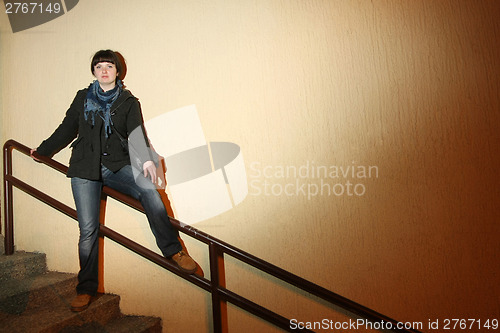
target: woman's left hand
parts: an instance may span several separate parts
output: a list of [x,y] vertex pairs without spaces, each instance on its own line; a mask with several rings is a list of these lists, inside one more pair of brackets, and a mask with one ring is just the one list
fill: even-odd
[[153,161],[148,161],[143,164],[143,171],[144,177],[148,178],[148,174],[152,182],[152,183],[156,184],[157,182],[157,180],[156,167]]

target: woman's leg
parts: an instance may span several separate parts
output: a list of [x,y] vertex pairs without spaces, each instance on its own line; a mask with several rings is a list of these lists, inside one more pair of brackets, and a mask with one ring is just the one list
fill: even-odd
[[104,185],[108,186],[114,189],[130,196],[140,201],[144,209],[157,244],[163,255],[168,258],[182,250],[182,246],[178,238],[178,231],[172,226],[162,199],[155,186],[150,180],[144,177],[140,176],[135,181],[131,166],[127,165],[115,173],[103,167],[102,172]]
[[95,295],[97,293],[98,283],[98,243],[99,227],[100,205],[102,185],[101,181],[93,181],[76,177],[71,179],[72,189],[77,212],[80,232],[80,236],[78,245],[80,266],[80,270],[78,277],[77,294]]

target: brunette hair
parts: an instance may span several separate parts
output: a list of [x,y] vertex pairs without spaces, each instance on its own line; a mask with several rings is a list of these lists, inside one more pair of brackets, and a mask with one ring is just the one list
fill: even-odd
[[114,64],[119,75],[121,77],[123,73],[122,72],[122,62],[121,62],[119,57],[116,52],[113,51],[108,49],[109,50],[101,50],[96,52],[93,57],[91,63],[91,73],[94,74],[94,68],[98,63],[103,62],[108,62]]

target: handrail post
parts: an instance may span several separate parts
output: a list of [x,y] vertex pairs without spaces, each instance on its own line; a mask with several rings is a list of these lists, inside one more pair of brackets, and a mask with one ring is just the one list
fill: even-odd
[[[98,268],[99,266],[98,273],[99,273],[98,280],[98,293],[105,293],[104,282],[104,237],[99,233],[98,244]],[[107,195],[103,192],[101,192],[100,207],[99,226],[105,226],[105,219],[107,200]]]
[[[14,252],[14,242],[13,219],[13,204],[12,197],[13,187],[10,183],[8,179],[12,172],[12,146],[6,144],[4,147],[4,156],[3,154],[4,162],[3,170],[4,172],[4,199],[5,233],[5,255],[12,255]],[[0,232],[1,230],[1,224],[0,226]]]
[[221,286],[225,288],[225,269],[223,253],[220,249],[214,242],[209,242],[209,251],[211,282],[212,308],[213,326],[215,333],[228,333],[227,302],[220,297],[219,288]]

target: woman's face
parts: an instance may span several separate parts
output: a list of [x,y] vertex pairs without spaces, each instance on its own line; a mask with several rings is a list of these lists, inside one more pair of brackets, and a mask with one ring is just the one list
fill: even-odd
[[102,89],[106,91],[114,88],[116,81],[118,75],[116,67],[113,63],[105,62],[98,62],[94,67],[94,75],[99,83]]

